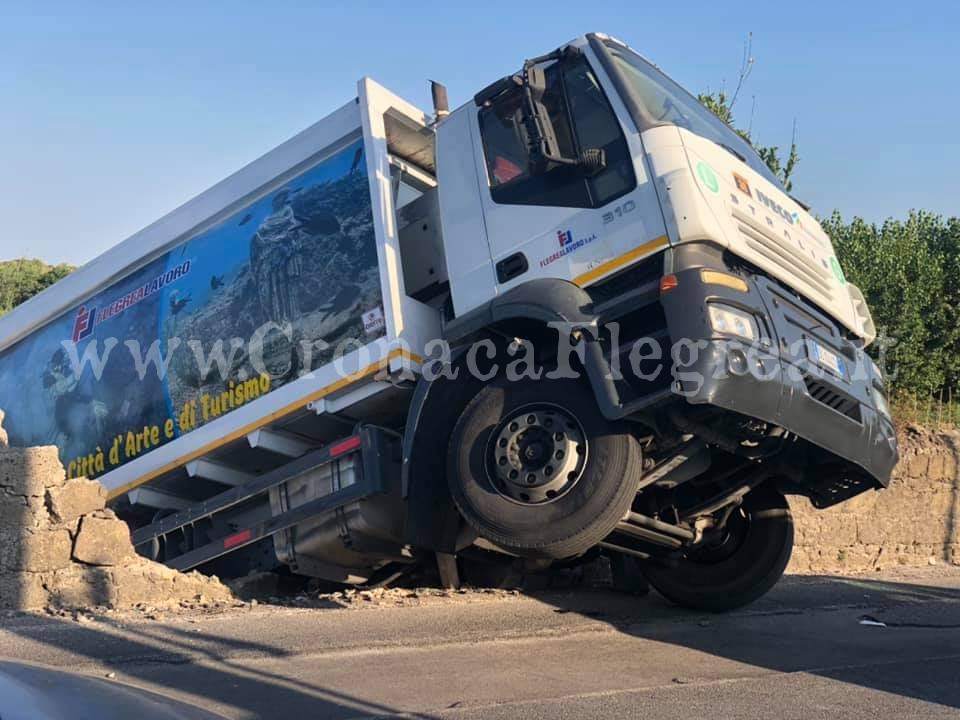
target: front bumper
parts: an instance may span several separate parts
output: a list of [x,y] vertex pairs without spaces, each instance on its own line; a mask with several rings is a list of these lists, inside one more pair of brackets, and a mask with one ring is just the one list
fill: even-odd
[[[882,381],[863,351],[846,340],[837,324],[819,310],[762,276],[747,277],[747,293],[702,282],[697,268],[677,272],[678,286],[661,298],[673,351],[674,390],[692,404],[709,404],[778,425],[829,453],[819,467],[835,469],[821,477],[806,477],[814,504],[827,506],[872,487],[887,486],[899,455],[892,421],[878,411],[872,388]],[[759,322],[760,342],[750,343],[716,333],[708,323],[707,303],[718,302],[751,312]],[[816,360],[818,347],[839,360],[830,369]],[[830,455],[843,462],[830,464]],[[856,467],[844,472],[846,462]]]

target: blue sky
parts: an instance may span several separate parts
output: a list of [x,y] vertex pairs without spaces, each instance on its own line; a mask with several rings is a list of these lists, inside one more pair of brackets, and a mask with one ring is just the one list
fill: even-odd
[[84,263],[352,98],[357,78],[367,74],[425,108],[429,106],[428,77],[445,82],[456,105],[489,82],[516,69],[524,57],[544,52],[585,31],[602,30],[626,40],[693,92],[734,83],[746,32],[752,31],[755,68],[736,107],[739,122],[746,124],[755,95],[754,133],[761,143],[786,145],[796,117],[801,156],[794,192],[824,215],[835,209],[876,221],[917,208],[960,215],[960,95],[955,88],[960,66],[960,3],[873,1],[783,3],[651,2],[541,2],[423,3],[222,2],[15,2],[0,0],[0,259],[29,255],[52,261]]

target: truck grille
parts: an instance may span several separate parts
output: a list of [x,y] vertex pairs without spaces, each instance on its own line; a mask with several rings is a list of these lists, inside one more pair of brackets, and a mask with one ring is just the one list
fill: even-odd
[[747,245],[767,261],[803,284],[819,302],[829,307],[833,300],[833,295],[829,271],[793,246],[780,238],[771,230],[765,227],[759,222],[737,208],[732,208],[731,212]]
[[628,268],[588,287],[587,290],[596,305],[602,305],[649,286],[656,287],[660,277],[663,273],[663,255],[658,253],[633,264]]
[[821,403],[857,422],[862,422],[860,403],[856,400],[835,390],[828,384],[818,379],[808,375],[804,375],[804,382],[808,392],[816,401]]

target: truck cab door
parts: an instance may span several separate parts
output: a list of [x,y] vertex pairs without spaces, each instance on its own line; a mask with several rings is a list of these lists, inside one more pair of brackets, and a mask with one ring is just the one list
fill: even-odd
[[587,149],[603,149],[607,163],[603,169],[591,175],[575,165],[548,162],[544,168],[531,168],[521,107],[523,90],[515,85],[487,100],[476,110],[473,144],[488,244],[496,277],[498,294],[520,283],[540,277],[564,278],[582,286],[591,284],[668,245],[665,226],[638,133],[630,127],[626,132],[618,117],[628,117],[613,90],[604,86],[605,77],[591,67],[589,49],[543,65],[546,83],[541,106],[549,116],[561,156],[574,159]]

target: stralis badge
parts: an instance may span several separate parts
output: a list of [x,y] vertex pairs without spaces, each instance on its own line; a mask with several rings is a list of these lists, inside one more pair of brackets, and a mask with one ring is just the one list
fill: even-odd
[[378,334],[385,330],[385,320],[382,308],[378,306],[362,314],[364,332],[369,335]]

